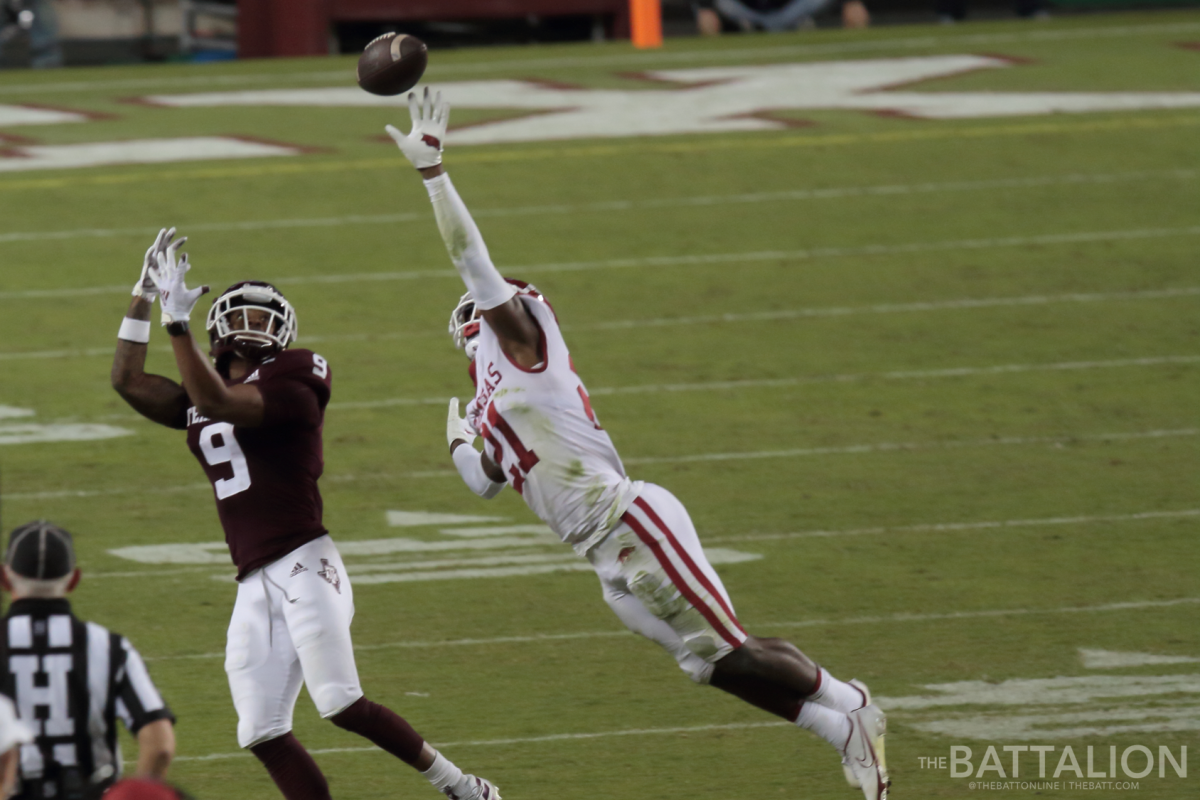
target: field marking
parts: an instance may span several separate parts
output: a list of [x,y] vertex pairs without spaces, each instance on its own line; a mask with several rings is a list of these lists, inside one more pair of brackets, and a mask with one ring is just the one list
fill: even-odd
[[[837,147],[865,144],[896,144],[1018,136],[1095,133],[1132,130],[1152,130],[1200,126],[1200,117],[1171,115],[1068,122],[1015,123],[956,127],[945,125],[910,127],[873,133],[847,133],[790,135],[772,131],[761,131],[762,136],[729,138],[695,137],[683,142],[664,142],[654,139],[630,138],[615,144],[606,144],[510,149],[498,147],[455,155],[455,164],[543,161],[552,158],[608,158],[634,155],[699,153],[733,150],[809,147]],[[396,157],[385,158],[334,160],[298,160],[287,163],[241,165],[196,169],[125,172],[95,175],[70,174],[54,177],[0,181],[0,190],[58,189],[92,185],[103,186],[123,184],[176,182],[184,180],[249,179],[271,176],[306,175],[334,172],[391,170],[401,166]]]
[[[1064,245],[1199,236],[1200,229],[1199,225],[1175,228],[1160,228],[1049,234],[1026,236],[964,239],[909,243],[707,254],[624,258],[587,261],[504,266],[507,274],[520,275],[580,272],[601,269],[701,266],[734,263],[774,262],[867,256],[882,256],[963,250],[981,250],[1020,247]],[[447,267],[442,269],[348,274],[273,277],[272,283],[283,285],[319,284],[334,285],[382,281],[442,279],[461,280],[456,270]],[[118,285],[64,289],[39,289],[0,291],[0,300],[54,298],[128,293],[128,286]]]
[[[444,75],[467,74],[490,74],[505,70],[596,68],[633,68],[681,62],[734,61],[745,59],[766,59],[931,48],[954,48],[982,45],[1115,38],[1164,34],[1175,35],[1200,30],[1200,24],[1188,22],[1072,28],[1061,30],[1030,30],[1000,33],[972,33],[945,32],[937,35],[899,37],[847,42],[701,50],[674,51],[669,47],[662,51],[591,56],[504,59],[460,64],[434,64],[429,75],[440,80]],[[345,69],[283,74],[273,72],[236,75],[210,75],[191,77],[138,78],[94,81],[54,81],[0,85],[0,95],[75,92],[93,93],[102,90],[133,90],[157,86],[170,86],[206,88],[261,83],[345,82],[353,71],[348,61]]]
[[[597,732],[554,734],[542,736],[436,743],[430,743],[436,748],[448,748],[472,746],[491,746],[594,739],[624,736],[657,735],[676,733],[692,733],[709,731],[750,729],[772,727],[795,727],[792,723],[784,721],[765,721],[749,723],[733,723],[663,728],[631,729]],[[178,756],[172,761],[210,761],[250,757],[252,753],[244,750],[226,753],[217,753],[200,756]],[[354,753],[383,752],[380,748],[372,746],[312,749],[307,752],[316,755]],[[129,761],[125,764],[133,764],[137,762]]]
[[[822,200],[881,196],[885,197],[924,194],[1087,185],[1106,185],[1125,182],[1165,179],[1193,180],[1200,176],[1200,171],[1189,169],[1086,174],[1080,173],[1051,176],[863,186],[850,186],[736,194],[632,200],[618,200],[576,204],[571,203],[472,210],[475,218],[493,218],[685,207],[699,207],[727,204],[731,205],[786,201]],[[313,218],[294,218],[185,224],[176,226],[188,233],[273,230],[280,229],[391,224],[430,221],[432,215],[425,211],[374,215],[349,215]],[[19,242],[58,241],[84,238],[151,237],[157,233],[158,227],[130,228],[82,228],[51,231],[20,231],[0,233],[0,244]]]
[[838,530],[819,530],[778,533],[752,533],[743,535],[704,537],[703,544],[737,544],[747,542],[815,538],[924,532],[934,533],[1033,527],[1061,525],[1070,525],[1200,517],[1200,509],[1185,509],[1181,510],[1140,512],[1129,514],[1088,515],[1041,518],[950,523],[928,523],[891,527],[883,526]]
[[[959,367],[928,370],[901,370],[878,373],[857,373],[781,378],[749,379],[684,383],[635,385],[616,387],[600,387],[587,390],[590,396],[606,396],[703,391],[717,391],[756,388],[787,388],[797,386],[830,383],[850,383],[874,380],[912,380],[1014,374],[1033,372],[1078,371],[1145,366],[1183,365],[1200,364],[1200,356],[1162,356],[1104,361],[1085,361],[1038,364],[1012,364],[981,367]],[[447,405],[450,396],[419,398],[391,398],[372,401],[347,401],[330,403],[328,408],[345,410],[436,405]]]
[[1181,429],[1103,434],[1085,434],[1074,436],[1014,437],[998,437],[983,439],[900,443],[888,442],[857,445],[782,449],[774,450],[698,454],[657,457],[624,458],[624,463],[638,465],[668,463],[686,463],[802,457],[816,455],[845,455],[938,450],[1005,445],[1050,445],[1062,447],[1081,442],[1099,442],[1182,438],[1200,435],[1200,428]]
[[[1097,442],[1102,443],[1145,440],[1186,438],[1200,435],[1200,427],[1143,431],[1032,437],[1015,436],[981,439],[914,442],[887,442],[853,445],[795,448],[775,450],[691,454],[671,456],[625,458],[624,464],[633,465],[712,462],[802,457],[828,455],[852,455],[962,449],[975,447],[1045,445],[1062,448],[1082,443]],[[65,490],[9,493],[4,496],[7,501],[83,498],[124,495],[129,493],[160,494],[203,490],[212,491],[209,484],[194,483],[167,487],[148,487],[90,490]],[[459,477],[455,469],[413,471],[405,473],[371,473],[367,475],[349,474],[325,476],[328,483],[354,483],[366,479],[395,481],[410,479]]]
[[199,137],[147,139],[55,145],[30,144],[4,148],[0,153],[0,173],[85,168],[119,165],[138,165],[211,160],[250,159],[300,155],[302,151],[295,147],[252,141],[232,137],[208,136]]
[[[591,568],[574,554],[561,548],[561,542],[543,525],[476,528],[473,537],[463,537],[464,529],[441,529],[440,534],[484,541],[423,541],[399,538],[339,542],[339,548],[345,558],[406,553],[436,553],[445,551],[518,548],[523,551],[546,546],[552,547],[556,552],[447,559],[440,558],[384,562],[356,562],[349,565],[355,581],[360,583],[362,573],[402,570],[435,569],[448,566],[488,566],[558,562],[576,563],[585,568]],[[739,563],[762,557],[716,547],[711,545],[808,538],[915,533],[933,533],[1173,519],[1200,517],[1200,508],[1115,514],[948,523],[927,523],[903,526],[776,533],[750,533],[741,535],[704,537],[705,548],[713,564]],[[225,542],[200,543],[129,546],[109,550],[110,555],[157,566],[152,570],[88,572],[94,578],[154,577],[196,573],[221,579],[232,579]],[[540,534],[536,538],[522,539],[511,538],[489,539],[494,532],[498,537],[514,533]],[[205,565],[161,569],[166,564]]]
[[[1022,608],[932,613],[910,613],[754,623],[756,628],[796,628],[893,623],[915,623],[1012,616],[1029,616],[1055,614],[1101,613],[1168,608],[1190,605],[1200,605],[1200,597],[1185,597],[1165,600],[1129,601],[1085,606],[1069,606],[1041,609]],[[402,641],[354,646],[355,652],[397,649],[432,649],[444,647],[472,647],[494,645],[548,643],[581,639],[631,637],[636,635],[627,630],[608,630],[569,633],[520,635],[480,638],[465,638],[434,641]],[[225,652],[219,652],[145,657],[148,662],[224,658]]]

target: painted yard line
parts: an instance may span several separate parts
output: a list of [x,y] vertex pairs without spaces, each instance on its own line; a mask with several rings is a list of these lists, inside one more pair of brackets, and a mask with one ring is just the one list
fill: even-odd
[[[1200,597],[1186,597],[1167,600],[1130,601],[1087,606],[1073,606],[1039,609],[1033,608],[999,609],[935,613],[905,613],[824,619],[756,623],[756,627],[767,628],[794,627],[823,627],[843,625],[945,621],[965,619],[1056,614],[1101,613],[1165,608],[1200,604]],[[355,651],[398,649],[432,649],[444,647],[472,647],[511,644],[528,644],[582,639],[627,637],[635,635],[627,630],[608,630],[558,634],[542,634],[479,638],[467,638],[433,641],[401,641],[362,646],[356,644]],[[226,654],[222,651],[196,654],[145,657],[147,661],[163,661],[223,658]]]
[[817,455],[847,455],[953,449],[1007,445],[1045,445],[1064,446],[1085,442],[1099,442],[1181,438],[1200,435],[1200,428],[1105,434],[1089,434],[1067,437],[998,437],[986,439],[912,443],[879,443],[859,445],[806,448],[762,451],[697,454],[685,456],[649,457],[623,459],[625,463],[639,465],[651,464],[684,463],[802,457]]
[[[739,452],[709,453],[656,457],[624,458],[624,464],[639,465],[773,459],[829,455],[851,455],[963,449],[977,447],[1039,445],[1062,447],[1089,442],[1105,443],[1127,441],[1184,438],[1200,435],[1199,428],[1034,437],[997,437],[985,439],[917,442],[888,442],[854,445]],[[167,487],[147,487],[88,490],[66,490],[8,493],[4,498],[9,501],[84,498],[142,493],[164,494],[212,489],[208,484],[186,484]],[[348,474],[326,476],[327,482],[351,483],[367,480],[399,481],[409,479],[458,477],[458,471],[446,469],[393,473]]]
[[[560,204],[472,210],[475,218],[488,218],[684,207],[850,198],[1051,187],[1069,185],[1110,185],[1115,183],[1162,179],[1193,180],[1200,176],[1200,170],[1170,170],[1066,175],[932,183],[837,187],[695,197],[662,198],[646,200],[618,200],[579,204]],[[176,227],[189,233],[200,232],[252,231],[280,229],[427,222],[432,216],[426,212],[374,215],[351,215],[315,218],[298,218],[183,224]],[[158,227],[85,228],[50,231],[21,231],[0,233],[0,244],[16,242],[54,241],[84,238],[106,238],[128,236],[155,236]]]
[[[830,538],[844,536],[952,532],[1105,523],[1135,522],[1200,517],[1200,508],[1101,515],[1083,515],[1059,517],[948,523],[927,523],[904,526],[774,533],[753,533],[731,536],[703,537],[706,547],[718,544],[739,544],[755,541],[772,541],[805,538]],[[349,569],[356,583],[364,573],[400,570],[438,569],[448,567],[574,562],[585,568],[589,567],[570,551],[552,553],[491,556],[453,559],[423,559],[400,561],[370,561],[350,563]],[[153,578],[186,574],[197,574],[232,579],[229,565],[200,566],[103,572],[88,571],[88,578]],[[541,542],[530,541],[530,548],[542,546]],[[558,549],[559,541],[546,543]],[[542,529],[541,525],[524,527]]]
[[[1200,225],[1177,228],[1135,229],[1116,231],[1097,231],[1026,236],[805,249],[692,255],[641,257],[541,264],[505,266],[503,271],[512,275],[547,274],[588,271],[598,269],[697,266],[737,263],[799,261],[826,258],[885,256],[933,252],[998,249],[1017,247],[1046,246],[1200,236]],[[447,267],[443,269],[392,272],[274,277],[271,282],[282,285],[333,284],[405,280],[423,280],[435,278],[460,280],[456,271]],[[85,287],[72,289],[31,289],[0,292],[0,300],[50,298],[121,293],[128,293],[129,289],[123,284],[119,286]],[[975,301],[962,301],[967,308]]]
[[[881,145],[1018,136],[1073,135],[1132,130],[1150,130],[1200,126],[1200,117],[1174,115],[1125,117],[1089,121],[1018,123],[956,127],[944,125],[906,127],[874,133],[794,134],[763,131],[756,137],[720,138],[713,136],[693,136],[683,141],[660,141],[658,137],[633,137],[614,143],[532,148],[506,148],[487,146],[455,154],[455,164],[538,161],[554,158],[607,158],[651,154],[705,153],[726,150],[841,147],[855,145]],[[104,174],[65,174],[55,177],[0,180],[0,191],[68,188],[93,185],[102,186],[218,179],[244,180],[270,176],[308,175],[335,172],[393,169],[399,164],[392,158],[340,160],[298,159],[280,163],[165,170],[143,170]]]
[[[700,50],[675,51],[669,48],[662,51],[591,56],[503,59],[471,63],[432,65],[429,75],[438,80],[447,75],[476,74],[490,75],[506,70],[593,68],[635,68],[663,64],[773,59],[898,50],[955,48],[981,45],[1078,40],[1185,34],[1200,29],[1200,23],[1177,22],[1137,25],[1105,26],[1059,30],[1031,30],[1015,32],[962,34],[948,31],[935,36],[887,38],[867,41]],[[200,89],[260,83],[344,83],[354,71],[348,63],[345,69],[294,73],[269,73],[83,81],[69,81],[0,85],[0,95],[73,92],[124,91],[166,86],[193,87]]]
[[[1043,364],[1013,364],[982,367],[964,367],[929,370],[909,370],[873,373],[810,376],[789,378],[756,379],[664,384],[649,384],[618,387],[600,387],[587,390],[591,396],[607,396],[702,391],[718,391],[754,388],[782,388],[825,383],[849,383],[876,380],[912,380],[1029,373],[1030,372],[1078,371],[1146,366],[1181,365],[1200,364],[1200,356],[1165,356],[1104,361],[1063,362]],[[373,401],[350,401],[329,403],[329,409],[366,409],[428,405],[443,406],[449,401],[448,397],[392,398]],[[127,419],[130,415],[122,415],[120,419]]]
[[934,533],[1066,525],[1077,525],[1200,517],[1200,509],[1186,509],[1182,510],[1141,512],[1130,514],[1091,515],[1060,517],[952,523],[931,523],[890,527],[876,527],[841,530],[819,530],[783,533],[767,533],[730,536],[704,537],[704,544],[736,544],[754,541],[763,541],[867,535],[914,533]]
[[[449,748],[475,746],[496,746],[580,740],[626,736],[667,735],[678,733],[697,733],[711,731],[740,730],[775,727],[795,727],[792,723],[784,721],[765,721],[749,723],[734,723],[679,727],[617,730],[613,731],[555,734],[542,736],[438,743],[430,743],[437,748]],[[177,756],[175,762],[198,761],[211,761],[251,757],[251,753],[244,750],[226,753],[217,753],[201,756]],[[315,755],[382,752],[378,747],[370,746],[315,749],[307,751]],[[131,761],[126,764],[136,763]]]

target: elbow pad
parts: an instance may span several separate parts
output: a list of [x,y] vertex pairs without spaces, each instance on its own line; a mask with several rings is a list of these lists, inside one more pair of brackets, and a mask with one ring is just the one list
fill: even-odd
[[504,482],[497,483],[492,481],[483,470],[480,452],[469,445],[461,445],[454,450],[452,457],[456,467],[465,484],[476,494],[485,499],[490,499],[496,496],[505,486]]

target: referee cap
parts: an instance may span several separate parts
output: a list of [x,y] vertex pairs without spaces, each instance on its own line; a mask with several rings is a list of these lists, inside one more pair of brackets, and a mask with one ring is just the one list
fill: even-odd
[[25,578],[37,580],[57,580],[68,576],[75,568],[75,556],[71,535],[65,530],[42,519],[19,527],[11,533],[4,562],[12,572]]

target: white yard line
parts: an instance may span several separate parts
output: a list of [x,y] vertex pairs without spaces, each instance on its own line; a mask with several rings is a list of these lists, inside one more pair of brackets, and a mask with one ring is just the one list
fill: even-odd
[[817,455],[844,455],[953,449],[1005,445],[1050,445],[1063,447],[1081,442],[1099,442],[1181,438],[1200,435],[1200,428],[1102,434],[1089,434],[1067,437],[997,437],[984,439],[897,443],[889,442],[855,445],[740,452],[693,454],[680,456],[628,458],[623,462],[635,465],[669,463],[682,463],[803,457]]
[[[430,76],[437,80],[454,75],[490,75],[504,70],[568,69],[581,68],[634,69],[671,64],[802,58],[842,54],[932,49],[940,50],[993,45],[1099,39],[1121,39],[1134,36],[1185,35],[1200,29],[1194,21],[1136,25],[1056,29],[1037,29],[998,33],[971,33],[943,32],[935,36],[912,36],[889,39],[759,47],[744,47],[702,51],[675,51],[669,48],[662,51],[548,58],[525,58],[432,66]],[[342,69],[289,74],[268,73],[81,81],[65,81],[0,85],[0,96],[70,92],[129,91],[166,87],[192,88],[209,90],[215,87],[254,84],[303,84],[344,83],[352,73],[352,67]]]
[[[1083,606],[1067,606],[1047,608],[1016,608],[934,613],[905,613],[791,621],[776,621],[756,623],[756,628],[797,628],[876,624],[933,622],[996,617],[1117,612],[1167,608],[1200,604],[1200,597],[1186,597],[1164,600],[1129,601]],[[607,630],[570,633],[522,635],[480,638],[466,638],[435,641],[402,641],[356,646],[355,651],[369,651],[393,649],[433,649],[445,647],[475,647],[496,645],[549,643],[572,640],[623,637],[635,635],[626,630]],[[222,651],[184,655],[147,657],[147,661],[164,661],[224,658]]]
[[[788,458],[828,455],[848,455],[943,450],[998,446],[1046,445],[1061,448],[1087,442],[1110,442],[1186,438],[1200,435],[1200,428],[1185,428],[1130,432],[1029,437],[997,437],[982,439],[915,442],[887,442],[853,445],[738,452],[708,453],[655,457],[626,458],[623,463],[635,465]],[[6,493],[3,499],[10,501],[82,498],[123,495],[131,493],[154,494],[211,490],[208,484],[193,483],[178,486],[80,490],[65,489],[39,492]],[[326,481],[351,483],[367,479],[400,481],[407,479],[457,477],[457,471],[448,469],[394,473],[373,473],[367,476],[351,474],[327,476]]]
[[[558,204],[472,210],[476,218],[528,216],[683,207],[693,207],[866,197],[1035,188],[1068,185],[1104,185],[1134,181],[1166,179],[1195,180],[1200,174],[1197,170],[1178,169],[1169,170],[1087,174],[1079,173],[1062,175],[927,183],[837,187],[737,194],[633,200],[622,200],[577,204]],[[393,224],[432,221],[430,212],[372,215],[352,215],[312,218],[297,218],[185,224],[178,227],[190,234],[197,232],[253,231],[300,228]],[[132,228],[82,228],[51,231],[21,231],[0,233],[0,244],[10,243],[133,236],[153,237],[159,228],[136,227]]]
[[[663,728],[631,729],[597,732],[554,734],[543,736],[436,743],[430,744],[437,748],[449,748],[475,746],[492,746],[580,740],[626,736],[663,735],[678,733],[695,733],[709,731],[738,730],[771,727],[795,726],[785,721],[765,721],[750,723],[735,723]],[[250,753],[244,750],[226,753],[218,753],[200,756],[178,756],[173,761],[210,761],[249,757]],[[373,746],[330,748],[308,750],[314,755],[353,753],[384,752]],[[136,762],[125,762],[130,765]]]
[[[521,276],[612,269],[717,265],[715,264],[797,261],[827,258],[882,256],[964,250],[978,250],[1187,237],[1200,236],[1200,226],[1081,232],[908,243],[694,255],[642,257],[510,266],[504,267],[506,273]],[[282,285],[317,284],[350,284],[386,281],[441,279],[460,280],[457,272],[447,267],[434,270],[315,275],[272,278],[272,282]],[[121,285],[64,289],[31,289],[0,292],[0,300],[52,298],[128,293],[128,286]]]
[[704,544],[736,544],[754,541],[767,541],[803,538],[822,538],[848,536],[914,533],[932,533],[1021,528],[1061,525],[1073,525],[1200,517],[1200,509],[1182,509],[1184,510],[1142,512],[1130,514],[1082,515],[1063,517],[948,523],[931,523],[890,527],[882,526],[841,530],[820,530],[780,533],[753,533],[735,536],[704,537]]
[[[591,396],[605,396],[702,391],[718,391],[757,388],[785,388],[804,385],[827,383],[849,383],[876,380],[914,380],[1028,373],[1033,372],[1078,371],[1149,366],[1182,365],[1200,364],[1200,356],[1163,356],[1157,357],[1095,361],[1061,362],[1042,364],[1012,364],[983,367],[960,367],[929,370],[902,370],[879,373],[861,373],[807,376],[790,378],[755,379],[663,384],[649,384],[615,387],[600,387],[588,390]],[[328,407],[333,409],[365,409],[430,405],[446,405],[450,397],[428,397],[424,398],[393,398],[371,401],[332,402]]]

